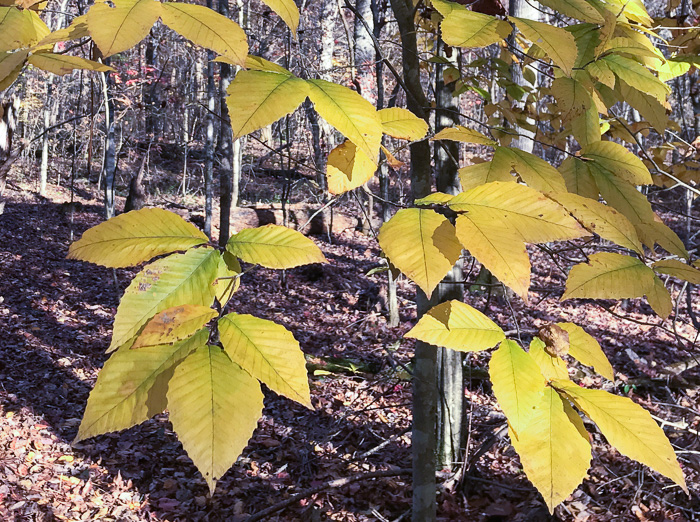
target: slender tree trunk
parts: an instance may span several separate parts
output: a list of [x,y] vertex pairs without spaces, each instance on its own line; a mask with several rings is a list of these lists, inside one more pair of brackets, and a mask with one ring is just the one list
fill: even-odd
[[156,101],[157,99],[157,79],[155,57],[155,40],[154,31],[152,28],[146,40],[145,56],[146,76],[151,79],[144,87],[145,133],[148,141],[157,137],[158,118]]
[[[435,384],[436,372],[436,351],[434,347],[420,341],[416,343],[415,366],[413,378],[413,415],[412,438],[413,468],[413,502],[412,521],[417,522],[433,522],[436,518],[436,433],[435,429],[437,400],[437,392]],[[403,78],[407,88],[407,107],[417,116],[428,121],[426,108],[428,104],[421,82],[421,70],[418,52],[412,0],[391,0],[391,5],[401,34],[402,48]],[[410,145],[411,157],[411,181],[412,195],[414,199],[427,196],[431,190],[431,156],[430,145],[426,140]],[[416,301],[418,318],[422,316],[429,308],[428,298],[421,290],[417,290]]]
[[47,95],[44,106],[44,134],[42,140],[42,150],[39,185],[39,192],[40,196],[45,196],[48,178],[49,141],[49,134],[48,130],[51,125],[51,121],[53,98],[53,83],[54,79],[53,75],[50,75],[47,81]]
[[[113,82],[111,74],[105,73],[101,73],[103,84],[103,94],[105,102],[105,115],[106,135],[104,159],[103,171],[104,179],[105,203],[105,218],[109,219],[115,216],[115,202],[114,198],[115,192],[116,158],[115,126],[114,117],[114,104],[110,93]],[[105,59],[105,64],[109,65],[109,59]]]
[[[213,195],[214,146],[214,120],[216,101],[216,91],[214,75],[214,65],[213,61],[216,55],[211,51],[207,51],[207,105],[208,111],[206,117],[205,166],[205,210],[204,233],[211,239],[212,235]],[[212,8],[212,0],[207,0],[207,7]]]
[[[232,204],[232,191],[233,147],[233,139],[226,99],[226,91],[231,81],[232,75],[232,69],[229,64],[221,63],[220,68],[220,83],[219,87],[220,105],[219,140],[218,145],[220,160],[219,174],[220,178],[220,221],[219,244],[224,247],[230,236],[230,215]],[[219,13],[228,18],[229,14],[229,0],[218,0],[218,7]]]
[[[437,412],[437,464],[439,468],[452,470],[455,463],[462,461],[460,453],[462,440],[462,417],[464,396],[463,379],[463,353],[441,347],[437,349],[437,382],[439,394]],[[434,149],[435,168],[438,191],[453,194],[459,193],[460,185],[458,174],[459,146],[458,142],[448,141],[435,142]],[[444,84],[443,74],[446,64],[437,63],[435,68],[436,116],[435,132],[460,123],[457,99],[453,97],[451,87]],[[454,299],[463,300],[463,277],[461,258],[441,283],[432,299],[438,303]],[[447,59],[444,42],[438,39],[438,55]]]

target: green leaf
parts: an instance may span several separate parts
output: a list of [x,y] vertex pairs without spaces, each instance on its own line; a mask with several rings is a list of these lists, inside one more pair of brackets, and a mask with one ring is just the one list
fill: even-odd
[[584,479],[590,466],[591,454],[591,447],[588,436],[579,417],[567,402],[561,398],[557,392],[550,388],[545,388],[542,398],[532,414],[530,421],[518,437],[511,437],[511,442],[518,453],[527,477],[542,495],[551,513],[557,505],[566,499]]
[[114,323],[112,340],[109,350],[115,349],[130,341],[149,320],[156,314],[171,307],[184,304],[211,306],[215,293],[214,281],[217,277],[220,255],[218,251],[210,248],[197,248],[189,251],[185,254],[174,254],[149,264],[134,278],[124,294],[118,308]]
[[162,5],[162,19],[163,23],[196,45],[212,50],[226,58],[236,65],[244,66],[248,53],[248,47],[246,35],[237,23],[209,8],[193,4],[165,2]]
[[528,353],[538,367],[540,372],[544,378],[548,381],[555,379],[568,379],[568,369],[566,364],[561,357],[552,354],[545,350],[545,343],[539,338],[533,338],[530,344]]
[[422,139],[426,134],[428,130],[428,124],[408,110],[403,108],[393,107],[379,110],[378,113],[382,126],[383,133],[398,139],[403,139],[413,141]]
[[90,35],[104,57],[108,57],[131,48],[137,44],[144,38],[161,15],[161,3],[151,0],[115,0],[113,8],[102,2],[95,3],[87,13],[87,24]]
[[649,467],[672,480],[687,492],[687,488],[683,474],[671,445],[663,432],[654,421],[649,412],[628,398],[614,395],[602,390],[593,390],[580,387],[568,381],[557,381],[554,385],[563,392],[596,424],[607,439],[620,453]]
[[165,210],[154,208],[148,208],[119,215],[86,231],[81,239],[71,244],[67,257],[116,268],[136,265],[160,255],[186,249],[209,242],[207,236],[193,225],[185,221],[178,215]]
[[170,420],[185,450],[207,482],[212,493],[215,488],[216,482],[234,463],[250,439],[262,415],[263,397],[258,381],[231,360],[220,348],[213,346],[203,346],[190,355],[176,367],[169,384],[167,397]]
[[[636,187],[608,170],[600,167],[596,162],[589,162],[589,170],[595,180],[597,186],[602,196],[608,204],[613,207],[624,215],[637,227],[638,224],[653,221],[655,215],[647,198],[638,191]],[[640,239],[643,239],[640,233]]]
[[437,346],[445,347],[453,350],[465,352],[480,351],[490,348],[506,338],[500,327],[483,314],[474,308],[458,300],[452,300],[440,304],[432,308],[420,318],[417,324],[404,336],[408,338],[413,338]]
[[299,232],[286,227],[270,224],[261,227],[245,229],[231,237],[227,244],[226,249],[234,255],[246,262],[260,265],[264,267],[278,269],[286,269],[307,264],[327,262],[321,250],[308,238]]
[[550,196],[569,211],[584,227],[600,236],[621,246],[634,250],[639,253],[643,253],[642,246],[632,223],[623,215],[612,208],[592,199],[569,193],[561,193]]
[[292,75],[266,71],[240,71],[228,87],[226,101],[229,111],[233,133],[235,139],[260,129],[295,111],[306,98],[309,90],[306,82]]
[[692,284],[700,284],[700,270],[697,269],[676,259],[669,259],[656,262],[652,265],[653,270],[658,273],[672,276],[678,279],[686,281]]
[[624,81],[620,81],[617,85],[621,98],[638,111],[643,117],[647,121],[660,133],[663,133],[668,126],[669,122],[669,118],[667,112],[667,107],[655,98],[643,92],[641,92],[627,85]]
[[562,175],[565,181],[568,192],[574,193],[587,198],[597,200],[599,191],[588,167],[587,163],[573,156],[569,156],[563,161],[558,170]]
[[590,366],[601,375],[609,380],[614,381],[614,371],[608,359],[602,350],[598,341],[579,326],[573,323],[557,323],[558,326],[567,331],[569,335],[569,355],[584,365]]
[[374,161],[366,156],[363,152],[358,150],[355,144],[349,140],[345,140],[342,144],[334,148],[329,154],[326,165],[327,169],[326,173],[328,190],[332,194],[342,194],[363,185],[373,177],[377,167]]
[[343,86],[323,80],[309,80],[309,97],[319,115],[355,144],[368,158],[375,159],[378,153],[383,132],[380,117],[372,104],[355,91]]
[[275,392],[311,408],[310,394],[304,355],[297,341],[289,330],[276,323],[249,315],[231,313],[221,318],[218,323],[221,343],[231,359],[253,377],[261,381]]
[[489,374],[498,403],[508,420],[509,425],[517,438],[523,435],[526,427],[530,421],[538,404],[541,402],[546,385],[545,381],[534,361],[528,355],[514,340],[504,340],[492,355],[489,367]]
[[169,344],[186,339],[202,328],[212,319],[218,315],[216,311],[208,307],[185,304],[169,308],[157,314],[148,322],[131,347],[133,349]]
[[577,49],[575,39],[571,33],[563,29],[546,23],[515,17],[510,17],[517,27],[520,32],[529,40],[544,50],[549,58],[557,65],[558,65],[567,76],[571,74],[573,68],[577,57]]
[[647,185],[653,183],[651,176],[647,168],[641,160],[623,146],[611,141],[599,141],[586,146],[581,151],[582,157],[586,159],[591,160],[603,168],[630,183],[634,185]]
[[267,6],[280,16],[280,17],[286,24],[294,35],[296,35],[299,23],[300,14],[297,6],[294,0],[262,0]]
[[94,388],[90,394],[87,405],[75,442],[101,434],[126,429],[140,423],[165,410],[167,406],[166,397],[167,382],[170,376],[167,371],[193,351],[207,343],[208,331],[203,329],[188,339],[172,344],[146,347],[139,350],[119,350],[109,358],[100,372]]
[[655,274],[653,286],[647,291],[646,296],[649,303],[653,310],[663,319],[668,318],[673,310],[673,306],[672,299],[669,292],[664,285],[663,281]]
[[43,70],[59,75],[70,74],[73,70],[80,69],[104,72],[113,71],[112,68],[103,64],[75,56],[45,52],[31,54],[27,62]]
[[603,24],[604,18],[591,4],[584,0],[545,0],[540,3],[566,16],[595,24]]
[[484,47],[501,41],[508,37],[511,31],[511,26],[506,22],[491,16],[461,8],[452,10],[445,17],[441,24],[442,35],[446,44],[453,46],[467,48]]
[[648,94],[656,98],[659,102],[664,103],[668,94],[670,93],[670,88],[660,80],[651,72],[646,68],[634,60],[615,54],[609,54],[601,59],[616,76],[630,86],[640,91]]
[[576,265],[571,269],[566,284],[566,290],[561,300],[576,298],[605,299],[617,299],[641,297],[652,289],[654,272],[638,259],[630,256],[605,252],[590,255],[589,264],[584,263]]
[[445,128],[433,136],[432,140],[447,140],[493,146],[497,146],[497,142],[487,137],[478,131],[462,126],[456,126],[454,127]]
[[459,258],[461,254],[461,246],[457,239],[454,227],[447,218],[432,210],[412,208],[399,210],[392,218],[381,227],[378,237],[379,244],[391,263],[412,280],[429,296]]

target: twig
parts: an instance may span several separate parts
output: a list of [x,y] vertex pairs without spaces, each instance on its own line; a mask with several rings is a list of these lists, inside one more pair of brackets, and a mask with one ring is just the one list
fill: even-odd
[[409,468],[399,468],[401,469],[376,471],[344,478],[328,481],[318,486],[305,490],[252,515],[245,522],[254,522],[265,519],[269,516],[303,499],[327,489],[340,488],[355,482],[380,478],[397,476],[402,475],[410,475],[413,471]]

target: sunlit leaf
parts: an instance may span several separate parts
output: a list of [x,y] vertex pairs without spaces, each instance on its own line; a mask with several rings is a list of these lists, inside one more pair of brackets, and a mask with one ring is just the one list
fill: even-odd
[[234,138],[240,137],[260,129],[295,111],[308,95],[308,84],[292,75],[275,72],[259,71],[240,71],[228,87],[226,101],[229,111]]
[[623,215],[612,208],[592,199],[569,193],[558,193],[550,196],[556,201],[567,209],[584,227],[600,236],[621,246],[632,249],[639,253],[643,253],[642,246],[632,223]]
[[521,436],[534,413],[535,409],[542,399],[545,388],[545,381],[536,364],[516,342],[511,340],[504,340],[497,350],[493,352],[489,366],[489,376],[493,386],[493,391],[501,407],[516,438]]
[[441,24],[442,35],[446,44],[453,46],[467,48],[484,47],[501,41],[508,37],[511,31],[511,26],[506,22],[491,16],[464,9],[453,9],[445,17]]
[[625,456],[644,464],[672,480],[687,492],[685,480],[672,447],[664,433],[646,410],[628,398],[616,396],[605,391],[582,388],[568,381],[558,381],[553,384],[565,393],[599,428],[610,444]]
[[447,140],[493,146],[497,146],[497,142],[487,137],[478,131],[462,126],[444,128],[433,137],[432,140]]
[[571,269],[566,284],[566,290],[561,300],[577,298],[604,299],[619,299],[641,297],[652,288],[654,272],[637,258],[620,254],[605,252],[590,255],[589,264],[584,263],[576,265]]
[[682,258],[688,259],[689,255],[682,240],[678,236],[678,235],[660,220],[655,214],[652,214],[653,219],[647,222],[641,223],[635,223],[635,227],[642,242],[648,247],[653,250],[655,244],[658,244],[668,252]]
[[283,226],[270,224],[261,227],[244,229],[230,238],[226,247],[228,251],[244,261],[269,268],[286,269],[307,264],[327,262],[323,254],[316,244],[299,232]]
[[28,63],[48,72],[59,75],[70,74],[73,70],[80,69],[103,72],[112,71],[112,68],[101,63],[85,59],[80,57],[63,54],[58,54],[47,52],[33,53],[29,58]]
[[567,365],[561,357],[550,353],[545,349],[545,344],[540,338],[534,338],[530,344],[528,354],[537,365],[542,376],[548,381],[555,379],[568,379],[568,372]]
[[35,12],[24,9],[19,9],[15,7],[0,7],[0,44],[0,53],[16,49],[30,46],[45,37],[49,32],[49,30],[44,22],[38,16]]
[[187,304],[183,304],[163,310],[150,319],[134,343],[130,346],[133,349],[173,343],[188,338],[201,328],[212,319],[218,315],[216,311],[208,307]]
[[590,366],[601,375],[612,381],[614,380],[614,371],[608,359],[602,350],[598,341],[579,326],[573,323],[556,323],[569,333],[569,355],[584,365]]
[[294,0],[262,0],[267,6],[280,16],[280,17],[290,29],[293,34],[296,34],[299,23],[300,14],[297,6]]
[[437,346],[445,347],[454,350],[466,352],[485,350],[494,346],[506,337],[500,327],[478,310],[458,300],[452,300],[440,304],[434,307],[421,317],[416,325],[404,336],[408,338],[413,338]]
[[231,361],[228,355],[217,346],[203,346],[188,356],[176,367],[168,388],[167,397],[170,420],[185,450],[213,492],[217,481],[234,463],[247,444],[262,414],[263,398],[259,383],[238,365]]
[[656,262],[652,265],[653,270],[658,273],[672,276],[678,279],[684,280],[692,284],[700,284],[700,270],[678,260],[672,259],[669,259]]
[[154,208],[148,208],[119,215],[86,231],[81,239],[71,244],[67,258],[77,259],[94,263],[109,267],[125,267],[139,264],[156,256],[200,245],[208,242],[207,236],[193,225],[185,221],[178,215],[165,210]]
[[571,33],[561,28],[545,23],[517,17],[510,17],[514,22],[520,32],[529,40],[544,50],[552,61],[561,68],[565,74],[570,75],[577,56],[577,49],[575,39]]
[[669,317],[673,309],[673,305],[671,296],[669,292],[666,288],[662,280],[658,276],[654,276],[654,285],[647,291],[646,296],[649,303],[653,310],[663,319],[665,319]]
[[104,57],[108,57],[126,50],[136,45],[144,38],[161,15],[161,3],[151,0],[117,0],[112,2],[116,7],[109,7],[106,3],[98,2],[91,7],[87,14],[87,24],[90,35]]
[[586,159],[592,160],[603,168],[611,172],[634,185],[645,185],[652,184],[652,178],[647,168],[640,159],[620,144],[610,141],[598,141],[587,146],[582,149],[581,154]]
[[165,410],[167,406],[166,398],[167,382],[169,378],[168,371],[175,365],[193,351],[206,344],[208,337],[208,330],[201,330],[189,339],[172,344],[146,347],[139,350],[120,350],[113,354],[100,371],[96,384],[89,397],[84,415],[75,442],[108,432],[123,430],[138,424]]
[[51,45],[56,43],[79,39],[90,36],[88,26],[87,15],[82,15],[73,19],[68,27],[54,31],[42,38],[36,45],[38,47],[42,47],[46,45]]
[[459,258],[461,254],[461,246],[456,236],[455,229],[448,219],[432,210],[412,208],[399,210],[380,230],[378,237],[379,245],[393,264],[414,282],[429,296]]
[[[636,226],[640,223],[646,223],[654,220],[654,213],[648,200],[636,187],[608,170],[600,167],[596,162],[589,162],[589,170],[595,180],[597,186],[602,196],[609,205],[613,207],[624,215]],[[641,235],[640,240],[644,241]]]
[[147,265],[140,273],[136,275],[125,292],[119,305],[115,318],[110,351],[126,343],[138,333],[141,328],[157,313],[177,305],[188,304],[208,307],[212,304],[215,293],[214,281],[217,277],[220,254],[217,250],[206,248],[189,250],[186,254],[174,254]]
[[590,466],[591,454],[591,446],[582,422],[566,400],[562,399],[556,391],[550,388],[544,388],[542,400],[537,404],[529,422],[517,437],[510,440],[518,453],[527,477],[542,495],[551,513],[557,505],[566,499],[584,479]]
[[497,147],[492,163],[497,164],[509,164],[527,185],[538,191],[546,193],[553,192],[565,192],[566,188],[565,181],[559,171],[542,159],[530,153],[516,148],[508,147]]
[[623,81],[631,87],[655,97],[659,102],[663,103],[670,92],[670,88],[645,67],[634,60],[615,54],[611,54],[601,58],[606,64],[608,68],[612,71]]
[[621,81],[616,84],[621,96],[628,104],[636,109],[642,116],[647,121],[661,134],[668,127],[669,121],[667,107],[660,103],[656,98],[638,90],[628,86],[625,82]]
[[511,166],[503,167],[503,165],[493,161],[485,162],[467,166],[459,169],[458,173],[463,190],[469,190],[494,181],[509,182],[516,182],[517,180],[511,173]]
[[237,23],[211,9],[199,5],[182,3],[164,2],[162,6],[162,19],[163,23],[196,45],[212,50],[230,60],[237,65],[244,66],[248,53],[248,47],[246,35]]
[[593,178],[586,162],[572,156],[570,156],[563,161],[558,170],[564,177],[568,192],[574,193],[587,198],[597,200],[599,191]]
[[382,126],[383,133],[398,139],[403,139],[413,141],[421,139],[425,136],[428,130],[428,124],[408,110],[403,108],[393,107],[379,110],[378,113]]
[[566,16],[574,18],[591,23],[600,24],[604,22],[604,18],[591,4],[584,0],[545,0],[540,3]]
[[345,140],[342,144],[334,148],[329,154],[327,161],[327,173],[326,171],[328,190],[331,194],[342,194],[363,185],[373,177],[377,167],[374,161],[366,156],[362,151],[357,149],[356,145],[351,140]]
[[221,343],[229,357],[252,376],[267,385],[271,390],[311,408],[310,394],[304,355],[297,341],[289,330],[276,323],[249,315],[231,313],[220,319],[218,325]]
[[28,51],[23,50],[21,51],[0,53],[0,91],[2,91],[11,85],[17,78],[21,72],[29,53]]

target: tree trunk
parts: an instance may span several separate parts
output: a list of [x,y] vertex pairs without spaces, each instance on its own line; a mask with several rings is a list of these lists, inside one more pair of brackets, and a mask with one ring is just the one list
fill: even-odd
[[[415,350],[415,366],[413,378],[413,415],[412,438],[413,468],[413,500],[412,521],[417,522],[434,522],[436,518],[436,433],[435,429],[437,400],[437,392],[435,384],[436,372],[436,350],[432,345],[418,341]],[[402,42],[402,58],[404,82],[408,90],[407,97],[407,107],[417,116],[428,121],[426,108],[428,104],[421,82],[421,70],[418,52],[412,0],[391,0],[391,6],[398,24]],[[429,142],[425,140],[410,145],[411,157],[411,181],[412,195],[414,199],[427,196],[431,190],[431,155]],[[416,300],[417,314],[419,318],[429,309],[428,298],[421,290],[417,290]]]
[[[463,353],[441,347],[437,349],[437,380],[439,399],[437,410],[437,464],[439,468],[452,470],[455,463],[462,461],[460,453],[462,442],[462,417],[464,397],[463,380]],[[452,141],[439,141],[434,144],[434,159],[437,184],[437,190],[453,195],[460,192],[460,183],[458,173],[459,143]],[[460,123],[457,99],[452,96],[452,88],[444,84],[443,73],[447,64],[437,63],[435,68],[436,118],[435,132]],[[462,263],[461,258],[441,283],[432,298],[435,304],[454,299],[463,300],[463,278]],[[438,39],[438,55],[447,59],[444,42]]]
[[[115,121],[114,123],[114,104],[110,93],[113,82],[111,74],[107,73],[101,73],[103,84],[103,95],[105,103],[105,117],[106,133],[103,172],[104,180],[105,204],[105,219],[111,219],[115,214],[115,203],[114,196],[115,186],[116,164]],[[109,65],[109,59],[106,59],[104,64]]]
[[45,196],[48,179],[49,140],[49,134],[48,130],[51,125],[51,119],[53,99],[53,86],[54,76],[50,75],[47,81],[47,92],[44,107],[43,121],[44,125],[44,134],[42,140],[42,150],[39,185],[39,192],[40,196]]
[[[229,64],[220,63],[220,82],[219,86],[220,108],[219,136],[218,149],[220,160],[219,174],[220,178],[220,219],[219,246],[225,246],[230,236],[230,216],[232,204],[232,195],[233,143],[233,138],[228,109],[226,102],[226,91],[232,79],[232,69]],[[218,12],[228,18],[229,14],[229,0],[218,0]]]
[[[212,236],[213,196],[214,143],[214,120],[216,101],[216,92],[214,74],[214,61],[215,56],[212,51],[207,51],[207,102],[206,129],[205,152],[205,211],[204,232],[211,240]],[[207,0],[207,7],[212,8],[212,0]]]

